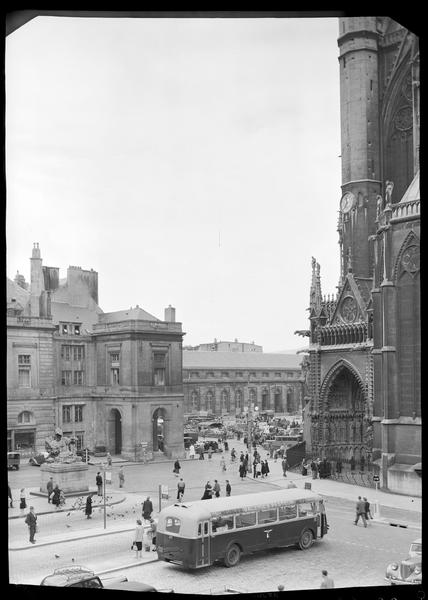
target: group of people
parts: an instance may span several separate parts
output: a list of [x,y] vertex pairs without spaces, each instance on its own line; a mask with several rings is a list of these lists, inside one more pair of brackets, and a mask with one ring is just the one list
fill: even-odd
[[148,495],[142,504],[142,518],[137,519],[131,549],[134,549],[136,553],[136,558],[142,558],[142,549],[144,545],[144,550],[148,552],[151,550],[156,552],[156,520],[152,517],[153,509],[153,504],[150,497]]
[[[216,478],[212,486],[209,480],[205,485],[204,491],[201,500],[216,498],[220,497],[221,493],[221,488],[220,484]],[[226,479],[226,487],[225,485],[226,496],[231,496],[231,486],[229,480]]]
[[366,497],[361,498],[359,495],[356,505],[356,515],[354,523],[356,525],[358,524],[360,517],[362,521],[365,528],[367,526],[368,521],[373,518],[370,508],[370,503]]

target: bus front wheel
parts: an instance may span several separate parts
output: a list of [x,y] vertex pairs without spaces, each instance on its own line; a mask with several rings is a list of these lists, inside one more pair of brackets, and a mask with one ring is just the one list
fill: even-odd
[[313,535],[311,530],[308,529],[303,531],[301,535],[299,540],[298,545],[301,550],[305,550],[311,547],[313,543],[314,540]]
[[224,561],[226,567],[231,567],[236,566],[239,562],[241,553],[239,547],[235,544],[233,544],[227,549]]

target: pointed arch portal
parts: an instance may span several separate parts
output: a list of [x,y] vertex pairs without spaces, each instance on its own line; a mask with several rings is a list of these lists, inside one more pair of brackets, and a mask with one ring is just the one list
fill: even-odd
[[345,461],[350,460],[352,456],[358,463],[361,456],[371,452],[371,448],[367,448],[365,444],[365,433],[366,399],[363,384],[359,375],[352,366],[347,364],[346,361],[340,361],[330,372],[327,376],[321,391],[321,399],[323,410],[323,422],[322,430],[318,432],[318,438],[324,455],[330,459],[340,458]]

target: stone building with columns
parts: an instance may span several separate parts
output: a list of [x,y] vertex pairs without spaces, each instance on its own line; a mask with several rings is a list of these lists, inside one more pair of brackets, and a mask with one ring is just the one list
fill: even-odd
[[258,352],[208,351],[189,351],[183,350],[183,372],[184,410],[187,415],[206,413],[219,416],[224,415],[235,416],[247,411],[249,400],[258,407],[259,412],[267,411],[278,414],[300,414],[302,407],[302,381],[300,364],[303,358],[296,354],[275,354]]
[[358,464],[372,465],[379,474],[381,486],[392,491],[416,495],[421,494],[420,251],[419,128],[419,60],[418,37],[388,17],[350,17],[339,19],[342,184],[338,226],[341,268],[337,292],[324,297],[321,292],[320,265],[313,258],[309,310],[310,330],[297,332],[309,337],[305,406],[307,447],[313,454],[348,461],[353,457]]
[[104,446],[113,454],[119,454],[131,460],[140,458],[143,448],[148,454],[159,451],[159,439],[162,439],[162,451],[169,456],[183,456],[182,327],[175,319],[175,309],[169,305],[162,321],[139,307],[105,314],[98,305],[98,273],[69,266],[66,279],[59,279],[59,268],[43,266],[39,246],[35,244],[32,252],[30,285],[19,272],[13,281],[7,278],[7,413],[8,449],[21,451],[24,456],[44,450],[44,439],[60,426],[66,436],[76,436],[78,448]]

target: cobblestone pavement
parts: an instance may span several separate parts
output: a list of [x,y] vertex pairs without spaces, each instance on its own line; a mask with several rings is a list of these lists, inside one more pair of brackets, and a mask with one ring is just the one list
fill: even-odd
[[[216,566],[189,574],[171,565],[157,563],[136,568],[126,572],[128,578],[135,578],[135,573],[145,582],[148,576],[153,577],[148,583],[166,577],[165,587],[179,587],[185,591],[209,590],[233,583],[232,587],[250,587],[252,591],[274,590],[280,582],[288,589],[319,587],[319,570],[326,567],[332,573],[337,585],[383,585],[383,572],[388,561],[406,555],[409,543],[419,535],[415,530],[421,523],[421,499],[381,493],[381,516],[387,521],[391,519],[405,521],[415,529],[387,527],[379,522],[373,522],[368,530],[352,527],[352,521],[356,495],[366,495],[373,503],[374,491],[328,480],[312,480],[291,472],[283,479],[280,462],[269,461],[271,472],[266,480],[254,480],[251,476],[241,481],[238,472],[238,461],[232,465],[226,453],[227,472],[223,473],[220,468],[220,454],[215,454],[211,460],[181,461],[181,475],[186,483],[185,500],[200,499],[205,481],[218,479],[223,491],[226,478],[230,480],[233,495],[281,487],[291,480],[302,489],[307,481],[311,481],[312,489],[325,496],[328,515],[332,527],[326,539],[306,552],[290,549],[245,557],[242,564],[231,570]],[[22,519],[9,519],[9,548],[25,547],[25,550],[9,551],[9,565],[11,581],[17,583],[37,583],[56,567],[69,563],[72,559],[99,572],[132,563],[135,556],[130,550],[132,532],[144,496],[151,495],[156,513],[158,509],[158,484],[168,485],[171,498],[162,505],[175,501],[177,479],[172,472],[172,461],[156,464],[126,464],[125,469],[125,489],[119,491],[117,477],[118,465],[113,465],[113,484],[108,487],[110,495],[124,494],[126,500],[109,509],[106,528],[120,531],[106,537],[90,538],[63,543],[59,540],[103,532],[103,513],[97,509],[91,520],[85,519],[82,511],[39,515],[40,532],[36,537],[40,543],[51,540],[56,543],[49,546],[34,547],[28,543],[27,529]],[[37,486],[40,479],[40,472],[37,468],[24,466],[21,471],[8,474],[15,496],[20,486]],[[244,445],[233,439],[229,447],[234,446],[239,453]],[[89,477],[94,479],[97,467],[91,467]],[[49,506],[46,499],[39,499],[43,506]],[[172,573],[178,582],[171,586]],[[254,572],[263,572],[263,577],[257,577]]]

